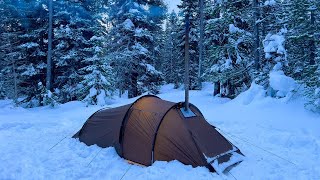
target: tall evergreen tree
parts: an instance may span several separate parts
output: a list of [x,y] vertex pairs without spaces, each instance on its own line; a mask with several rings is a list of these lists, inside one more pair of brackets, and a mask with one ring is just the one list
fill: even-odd
[[208,37],[206,41],[207,51],[208,56],[206,62],[211,68],[207,69],[206,75],[209,80],[215,82],[215,94],[228,97],[234,97],[250,86],[251,80],[253,75],[249,70],[252,64],[253,58],[253,34],[251,23],[252,25],[252,6],[250,1],[222,2],[216,1],[210,9],[209,18],[207,22],[206,35]]
[[[101,19],[100,13],[102,12],[105,1],[98,1],[102,4],[98,4],[93,1],[80,2],[70,1],[55,1],[54,24],[54,39],[53,43],[54,47],[53,52],[54,74],[54,84],[55,92],[58,94],[60,102],[66,102],[72,100],[82,100],[90,95],[90,89],[96,88],[96,90],[101,96],[106,95],[110,95],[112,82],[111,70],[105,59],[104,47],[105,35],[103,31],[104,27],[100,23],[99,19]],[[97,97],[91,93],[93,99],[87,101],[92,104],[97,104]],[[97,79],[92,79],[94,77]]]
[[[1,61],[1,72],[6,78],[3,83],[9,85],[5,87],[12,89],[7,92],[15,92],[16,96],[25,96],[23,102],[26,106],[31,107],[41,105],[46,105],[45,97],[59,95],[59,102],[66,102],[72,100],[80,100],[86,96],[81,93],[90,93],[87,91],[79,91],[84,86],[80,82],[85,80],[86,75],[93,73],[86,70],[91,69],[95,72],[92,67],[93,63],[102,64],[108,64],[103,61],[102,54],[97,51],[104,49],[101,42],[105,41],[104,34],[100,31],[105,28],[96,20],[104,7],[103,1],[99,4],[93,1],[64,1],[62,0],[54,1],[54,25],[53,60],[53,93],[44,91],[42,87],[45,83],[46,75],[46,60],[47,52],[48,12],[47,1],[26,1],[22,0],[17,2],[7,1],[1,1],[1,11],[5,12],[7,18],[1,19],[1,55],[5,61]],[[94,63],[88,59],[96,59]],[[111,71],[108,67],[104,70]],[[13,98],[13,95],[8,96]]]
[[260,10],[261,18],[260,22],[261,26],[260,25],[261,49],[261,53],[260,70],[256,72],[255,82],[265,87],[265,89],[268,89],[269,95],[273,96],[275,93],[270,86],[269,77],[270,72],[274,70],[284,70],[287,65],[287,55],[285,47],[286,35],[287,30],[285,25],[286,21],[285,9],[281,1],[276,0],[274,1],[265,1],[260,4]]
[[165,42],[164,47],[162,53],[163,54],[162,71],[164,73],[165,77],[165,81],[168,83],[174,83],[174,84],[176,88],[183,82],[180,76],[179,75],[179,69],[181,69],[180,64],[178,64],[178,60],[182,59],[182,53],[181,55],[178,47],[179,43],[178,34],[178,18],[177,14],[173,11],[168,15],[168,18],[166,23],[166,27],[164,41]]
[[[186,25],[184,20],[186,15],[190,16],[189,17],[190,26],[189,41],[190,51],[189,49],[190,57],[190,89],[196,89],[198,86],[198,79],[199,57],[199,48],[198,44],[199,38],[199,6],[198,1],[194,1],[182,0],[180,5],[178,6],[183,17],[179,26],[178,39],[179,37],[180,43],[179,45],[181,57],[184,57],[185,52],[185,35]],[[179,60],[181,65],[183,64],[184,60],[185,59],[181,58]],[[185,66],[181,66],[182,69]],[[181,70],[184,72],[184,69]]]
[[[119,1],[115,1],[111,3],[110,20],[112,23],[112,27],[110,31],[110,40],[108,48],[109,52],[109,59],[113,61],[112,65],[116,71],[118,79],[116,84],[121,91],[128,89],[128,94],[129,98],[137,96],[146,91],[141,87],[147,87],[148,84],[153,84],[154,79],[160,80],[157,78],[150,78],[157,74],[154,68],[156,56],[155,49],[157,41],[156,38],[155,33],[161,28],[165,13],[165,8],[162,1],[159,0],[149,1],[121,0]],[[152,86],[152,88],[148,87],[148,91],[156,91],[157,87]]]
[[31,102],[27,104],[31,106],[41,105],[41,101],[35,97],[38,82],[42,82],[46,76],[44,76],[46,57],[46,27],[46,18],[47,11],[42,5],[43,1],[2,1],[6,5],[2,10],[6,11],[5,15],[8,16],[2,22],[4,23],[3,30],[1,33],[1,37],[6,39],[3,47],[5,56],[4,60],[7,64],[3,73],[8,77],[12,77],[13,82],[9,83],[12,87],[11,91],[16,99],[20,94],[26,96],[23,102]]
[[312,0],[311,1],[307,0],[288,0],[287,10],[288,14],[288,38],[287,43],[288,57],[289,65],[290,69],[288,69],[290,75],[294,78],[301,81],[304,77],[302,75],[304,72],[305,67],[315,64],[315,51],[314,47],[316,39],[315,40],[314,32],[316,24],[312,24],[311,16],[311,12],[316,13],[312,10],[316,5],[316,1]]

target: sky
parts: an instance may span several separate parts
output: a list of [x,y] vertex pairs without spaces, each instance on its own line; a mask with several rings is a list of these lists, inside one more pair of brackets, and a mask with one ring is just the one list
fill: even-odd
[[180,4],[180,0],[165,0],[165,1],[168,5],[168,12],[171,12],[173,9],[175,12],[179,12],[178,11],[177,5]]

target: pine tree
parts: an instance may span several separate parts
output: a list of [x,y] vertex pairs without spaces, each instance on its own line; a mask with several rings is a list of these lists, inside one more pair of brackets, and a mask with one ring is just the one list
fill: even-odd
[[[127,89],[129,98],[137,96],[147,90],[138,87],[147,87],[148,84],[153,84],[154,78],[147,80],[145,74],[149,72],[147,67],[151,66],[154,67],[156,58],[155,47],[157,46],[157,42],[155,34],[161,27],[165,12],[164,9],[163,1],[142,1],[123,0],[119,1],[115,1],[111,3],[110,12],[110,21],[113,25],[110,31],[110,40],[108,48],[108,59],[113,62],[110,64],[115,68],[117,78],[117,86],[120,90],[120,92]],[[158,89],[156,87],[152,87],[152,89]],[[149,87],[148,91],[152,90]]]
[[[35,97],[30,101],[36,103],[34,104],[30,104],[29,102],[29,106],[32,105],[34,105],[30,107],[40,106],[44,106],[48,105],[52,107],[57,107],[59,105],[58,100],[58,98],[55,93],[53,93],[49,90],[47,90],[45,86],[40,82],[38,84],[38,92],[37,92]],[[38,103],[37,101],[38,99]]]
[[252,78],[252,74],[249,70],[252,65],[253,55],[253,35],[251,26],[252,22],[249,15],[252,14],[252,6],[250,1],[238,1],[236,2],[225,2],[223,3],[215,2],[211,9],[209,16],[210,17],[207,21],[206,36],[208,37],[206,41],[207,51],[208,56],[206,62],[207,66],[212,67],[207,69],[206,74],[207,79],[215,83],[215,95],[218,94],[224,96],[233,98],[251,85]]
[[[276,0],[272,1],[267,1],[260,3],[260,13],[261,19],[259,20],[261,25],[260,27],[261,45],[261,54],[260,71],[256,71],[255,81],[256,83],[265,87],[265,89],[269,89],[270,94],[272,91],[269,82],[269,74],[273,69],[278,62],[281,67],[287,65],[287,62],[285,46],[285,40],[287,30],[285,27],[286,17],[285,13],[285,9],[281,1]],[[271,44],[274,44],[271,49]]]
[[[46,70],[47,66],[46,62],[48,37],[47,21],[48,17],[47,1],[21,1],[17,2],[7,1],[1,1],[1,11],[5,12],[7,18],[1,19],[1,55],[5,61],[1,61],[1,73],[7,78],[1,81],[6,85],[7,92],[15,92],[6,95],[11,98],[21,96],[25,97],[22,102],[25,106],[32,107],[39,105],[47,105],[43,98],[47,97],[48,93],[39,89],[38,85],[44,83],[46,78]],[[100,38],[104,36],[100,31],[105,28],[96,20],[104,8],[105,1],[82,1],[80,2],[59,0],[54,2],[54,35],[53,70],[54,78],[52,92],[59,97],[59,102],[66,102],[72,100],[80,100],[79,88],[81,88],[81,81],[84,81],[84,77],[91,73],[80,69],[94,65],[87,60],[96,58],[97,49],[104,49],[97,40],[106,41]],[[97,64],[104,64],[101,55],[97,59]],[[105,71],[110,71],[110,68],[106,67]]]
[[288,38],[287,45],[289,66],[288,73],[295,79],[299,80],[303,80],[304,77],[302,75],[306,66],[315,64],[314,50],[311,49],[314,47],[315,38],[313,32],[313,26],[311,22],[310,9],[315,5],[315,1],[303,0],[288,0],[287,10],[289,14],[288,15]]
[[174,83],[176,89],[180,84],[183,80],[179,78],[178,70],[182,67],[179,67],[179,65],[177,61],[182,58],[182,56],[179,51],[178,47],[179,43],[178,35],[177,30],[178,32],[178,18],[177,14],[173,11],[169,14],[166,24],[166,27],[164,41],[165,42],[162,54],[163,54],[162,72],[163,72],[165,77],[165,81],[168,83]]
[[19,88],[20,89],[18,85],[20,81],[20,77],[18,80],[16,65],[17,67],[17,61],[19,53],[16,50],[16,49],[11,42],[16,42],[17,33],[8,31],[9,29],[5,30],[3,30],[0,36],[1,40],[0,39],[1,45],[0,44],[1,50],[1,57],[2,61],[0,63],[0,72],[1,76],[0,81],[2,85],[1,89],[2,89],[4,96],[8,97],[9,98],[14,99],[15,102],[17,102],[18,92]]
[[[82,2],[55,1],[54,22],[53,58],[54,68],[53,70],[54,74],[54,78],[53,85],[58,93],[60,103],[61,102],[67,102],[73,100],[82,100],[85,95],[77,93],[85,91],[78,90],[82,88],[80,83],[87,72],[80,70],[91,64],[88,59],[93,58],[94,60],[97,47],[96,40],[100,38],[93,35],[101,28],[99,22],[94,19],[96,11],[91,12],[89,7],[83,6]],[[100,59],[96,58],[97,62]]]
[[43,72],[46,70],[44,65],[46,54],[45,36],[46,30],[46,21],[45,17],[47,13],[45,9],[42,5],[43,1],[21,1],[17,2],[7,1],[1,1],[5,7],[1,9],[7,13],[3,13],[8,17],[3,19],[2,24],[3,31],[1,31],[1,37],[5,42],[2,46],[4,53],[4,62],[6,63],[6,67],[1,72],[8,78],[4,84],[7,84],[8,92],[14,92],[9,94],[9,97],[17,100],[18,96],[23,95],[27,97],[23,102],[27,102],[33,98],[37,89],[37,81],[41,81],[44,79]]
[[92,47],[93,57],[86,58],[83,62],[87,65],[79,71],[84,71],[84,75],[82,77],[83,80],[80,82],[81,86],[78,93],[80,96],[79,100],[84,98],[81,97],[86,97],[83,99],[89,104],[100,105],[105,105],[107,98],[113,95],[115,83],[114,84],[115,78],[113,72],[113,70],[104,56],[103,44],[106,40],[102,33],[101,36],[93,36],[90,40],[93,44],[97,45]]
[[6,97],[6,95],[4,87],[5,87],[3,79],[4,79],[4,76],[1,72],[0,75],[0,99],[5,99]]
[[[182,0],[180,5],[178,6],[181,12],[183,17],[181,23],[179,24],[179,28],[178,37],[180,41],[179,45],[181,57],[184,57],[185,51],[184,46],[185,48],[185,35],[186,25],[184,21],[186,15],[189,15],[190,27],[189,39],[190,51],[189,49],[190,57],[190,89],[196,89],[198,86],[198,79],[199,57],[199,48],[198,44],[199,34],[199,10],[198,1],[192,1]],[[181,58],[179,60],[179,64],[183,64],[184,60],[185,59]],[[184,70],[185,69],[180,69],[183,71],[179,73],[182,77]],[[181,68],[183,67],[185,66],[181,66]]]
[[302,71],[300,84],[301,83],[305,84],[305,94],[308,99],[306,106],[310,109],[316,111],[320,111],[320,53],[320,43],[319,39],[320,35],[320,24],[319,26],[320,18],[320,1],[308,1],[306,5],[307,9],[307,14],[309,18],[306,23],[308,24],[304,32],[307,37],[305,38],[306,42],[306,46],[309,45],[305,53],[304,57],[308,58],[306,62],[304,62],[304,68]]

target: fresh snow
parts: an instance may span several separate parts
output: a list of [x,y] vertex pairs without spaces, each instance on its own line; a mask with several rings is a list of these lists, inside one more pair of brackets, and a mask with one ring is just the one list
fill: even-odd
[[93,86],[91,89],[90,87],[89,93],[89,97],[93,97],[97,95],[97,91]]
[[139,43],[134,43],[136,44],[131,47],[136,50],[141,54],[147,54],[149,52],[148,49],[147,49],[144,47]]
[[100,93],[97,97],[97,105],[98,105],[102,106],[106,104],[106,99],[105,101],[106,97],[106,92],[103,90],[102,89]]
[[212,165],[216,171],[219,175],[223,174],[224,171],[230,166],[240,162],[244,160],[244,157],[241,155],[237,153],[233,152],[231,156],[229,161],[219,164],[218,161],[219,160],[214,160],[212,164]]
[[130,9],[129,12],[130,13],[134,14],[135,13],[139,13],[140,11],[136,9]]
[[132,30],[134,28],[134,24],[133,23],[130,19],[126,19],[123,23],[125,29],[130,30]]
[[242,30],[237,27],[233,24],[229,24],[229,32],[231,33],[244,32]]
[[282,97],[286,95],[291,91],[295,90],[295,89],[297,85],[294,79],[285,75],[283,71],[271,71],[269,75],[269,79],[270,85],[273,89],[277,91],[278,96]]
[[273,56],[270,54],[274,53],[282,55],[285,55],[286,51],[284,47],[285,38],[283,35],[284,32],[282,31],[277,34],[271,34],[269,33],[266,37],[263,42],[264,50],[265,54],[266,53],[265,57],[268,59],[269,59]]
[[[210,173],[207,168],[203,167],[192,168],[177,161],[167,162],[156,162],[151,166],[146,168],[129,164],[123,159],[118,156],[114,148],[100,148],[95,145],[88,146],[70,137],[79,130],[90,115],[102,107],[98,105],[86,107],[86,103],[78,102],[71,102],[61,105],[56,108],[44,107],[29,109],[14,107],[10,100],[0,100],[0,179],[104,179],[108,180],[131,179],[155,179],[186,179],[191,180],[208,179],[232,179],[245,180],[268,179],[302,179],[319,179],[320,175],[320,116],[304,109],[303,100],[293,99],[288,102],[264,96],[264,89],[257,85],[253,85],[249,90],[233,100],[212,96],[213,85],[204,82],[203,91],[190,91],[190,101],[200,109],[209,123],[219,128],[220,132],[242,151],[246,157],[242,163],[231,169],[230,173],[219,175],[215,173]],[[172,84],[162,86],[160,97],[166,100],[177,102],[184,101],[184,93],[183,88],[175,89]],[[112,104],[103,108],[117,107],[132,102],[137,99],[114,98]]]
[[38,43],[30,42],[26,43],[25,43],[19,46],[21,48],[26,48],[30,49],[31,48],[37,47],[40,45]]
[[272,6],[276,4],[276,1],[274,0],[266,0],[264,4],[266,6]]

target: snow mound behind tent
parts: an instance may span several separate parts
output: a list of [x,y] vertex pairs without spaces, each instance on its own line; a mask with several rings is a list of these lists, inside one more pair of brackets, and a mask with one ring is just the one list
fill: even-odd
[[269,79],[270,85],[273,89],[277,91],[277,96],[283,97],[287,95],[290,91],[293,91],[296,87],[297,85],[294,79],[285,75],[283,71],[271,71],[269,75]]
[[242,104],[247,105],[253,102],[258,101],[265,98],[266,96],[266,92],[262,86],[258,85],[253,82],[248,90],[242,93],[235,98],[234,102],[238,102]]

